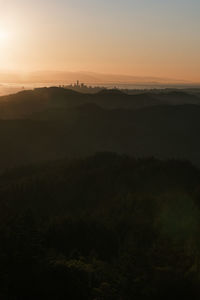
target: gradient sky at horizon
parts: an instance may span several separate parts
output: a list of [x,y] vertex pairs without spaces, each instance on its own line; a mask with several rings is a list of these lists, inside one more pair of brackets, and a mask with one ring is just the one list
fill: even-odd
[[184,79],[189,81],[200,82],[200,20],[199,16],[200,10],[200,0],[89,0],[0,0],[0,72],[5,70],[18,71],[54,70],[79,71],[89,71],[116,74],[126,74],[138,76],[149,76],[180,79]]

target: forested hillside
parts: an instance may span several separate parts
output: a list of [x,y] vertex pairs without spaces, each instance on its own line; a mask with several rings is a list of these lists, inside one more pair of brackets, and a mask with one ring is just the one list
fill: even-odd
[[88,158],[73,160],[63,160],[2,171],[0,178],[0,266],[0,295],[2,299],[89,299],[93,300],[108,299],[118,300],[145,299],[199,299],[200,293],[199,285],[200,251],[199,237],[200,231],[200,171],[189,162],[173,160],[161,161],[153,158],[137,159],[112,153],[100,153]]
[[95,94],[83,94],[61,88],[42,88],[0,98],[0,280],[0,298],[7,300],[81,299],[92,300],[174,299],[184,298],[199,299],[200,295],[200,246],[199,242],[200,226],[200,144],[199,140],[200,124],[200,115],[199,94],[186,92],[144,93],[129,95],[118,90],[103,90]]

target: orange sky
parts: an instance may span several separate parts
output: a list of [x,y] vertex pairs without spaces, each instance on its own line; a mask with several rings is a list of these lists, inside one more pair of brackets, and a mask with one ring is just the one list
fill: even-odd
[[80,0],[74,1],[54,0],[27,1],[23,0],[7,1],[0,0],[1,7],[0,18],[0,73],[7,71],[19,73],[37,71],[87,71],[114,74],[126,74],[136,76],[146,76],[185,80],[189,82],[200,82],[200,37],[199,33],[200,25],[199,13],[200,9],[200,1],[172,0],[165,1],[159,0],[128,0],[124,1],[104,0]]

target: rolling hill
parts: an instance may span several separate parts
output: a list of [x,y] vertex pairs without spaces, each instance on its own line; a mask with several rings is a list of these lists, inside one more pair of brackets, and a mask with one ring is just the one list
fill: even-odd
[[104,90],[94,95],[83,94],[61,88],[52,87],[38,89],[31,91],[24,91],[14,95],[5,96],[0,98],[0,145],[0,159],[1,167],[7,167],[68,157],[78,157],[92,154],[98,151],[110,151],[129,154],[139,157],[144,156],[154,156],[160,158],[173,158],[188,159],[195,163],[200,165],[200,144],[199,140],[200,122],[200,113],[199,98],[184,92],[153,95],[151,94],[128,95],[117,90]]

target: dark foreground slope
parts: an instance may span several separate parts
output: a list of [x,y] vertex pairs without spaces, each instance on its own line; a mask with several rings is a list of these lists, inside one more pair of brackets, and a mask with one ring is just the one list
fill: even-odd
[[0,168],[16,166],[68,157],[81,157],[93,154],[97,151],[112,151],[137,156],[154,156],[160,158],[175,158],[188,159],[195,163],[200,165],[200,142],[199,138],[200,126],[200,114],[199,97],[182,92],[163,94],[152,94],[128,95],[116,90],[106,90],[94,95],[82,94],[60,88],[45,88],[32,91],[25,91],[12,96],[1,97],[0,106]]
[[9,300],[50,299],[126,300],[137,299],[199,299],[200,295],[199,269],[200,265],[200,201],[200,171],[189,163],[174,160],[162,161],[151,159],[136,160],[132,158],[109,153],[102,153],[86,159],[72,161],[62,161],[12,170],[2,173],[0,179],[0,267],[0,293],[1,299]]

